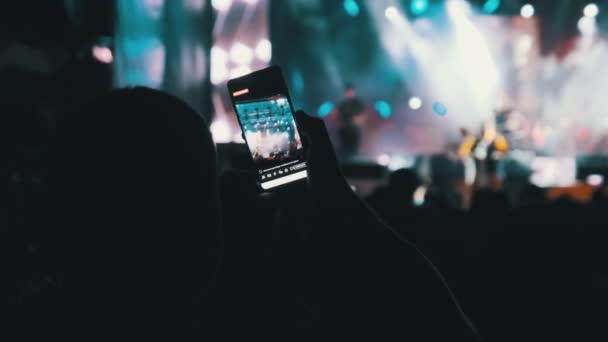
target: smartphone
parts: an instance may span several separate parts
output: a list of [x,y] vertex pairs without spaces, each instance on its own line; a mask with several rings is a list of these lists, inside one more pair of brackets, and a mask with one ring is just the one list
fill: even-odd
[[233,106],[241,128],[243,137],[247,145],[258,175],[258,182],[263,190],[268,190],[283,187],[289,184],[305,180],[307,176],[307,166],[305,161],[301,135],[295,120],[293,106],[289,96],[287,86],[280,68],[276,66],[272,66],[235,79],[230,80],[227,84]]

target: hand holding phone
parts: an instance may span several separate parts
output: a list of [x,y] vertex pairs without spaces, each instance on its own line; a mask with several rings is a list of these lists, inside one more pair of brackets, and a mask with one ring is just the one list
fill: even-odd
[[258,181],[262,189],[267,190],[284,186],[288,184],[306,179],[308,175],[301,135],[295,120],[293,108],[280,68],[276,67],[271,67],[228,81],[228,87],[236,114],[258,175]]

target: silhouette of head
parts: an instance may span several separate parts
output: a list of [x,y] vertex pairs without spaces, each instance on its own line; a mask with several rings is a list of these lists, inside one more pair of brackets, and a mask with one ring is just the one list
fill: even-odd
[[353,85],[351,84],[347,84],[344,88],[344,98],[347,99],[352,99],[352,98],[356,97],[356,91]]
[[[91,307],[104,308],[117,304],[124,313],[111,315],[117,326],[139,327],[131,316],[146,317],[155,316],[164,321],[154,330],[180,320],[175,311],[189,312],[180,306],[195,306],[213,277],[217,263],[219,224],[219,209],[216,174],[215,147],[204,119],[181,100],[158,91],[144,88],[132,88],[113,91],[58,119],[52,180],[57,210],[57,238],[63,240],[65,258],[73,288],[71,293],[85,312]],[[83,331],[95,323],[93,318],[83,324]],[[105,317],[106,324],[111,330],[112,324]]]
[[410,169],[401,169],[397,170],[390,175],[389,186],[393,191],[401,193],[405,195],[411,196],[422,183],[419,177],[415,171]]

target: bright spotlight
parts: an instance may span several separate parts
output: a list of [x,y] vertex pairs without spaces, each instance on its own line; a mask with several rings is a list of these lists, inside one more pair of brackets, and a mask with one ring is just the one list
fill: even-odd
[[498,9],[500,6],[500,0],[488,0],[484,3],[483,8],[483,12],[487,13],[488,14],[493,13],[498,10]]
[[395,156],[393,157],[392,157],[389,164],[388,165],[388,169],[392,171],[396,171],[402,169],[406,169],[411,168],[414,166],[415,162],[414,158],[410,157],[405,157]]
[[390,117],[392,113],[392,111],[391,107],[389,103],[385,101],[377,101],[374,106],[375,109],[378,113],[381,118],[385,119]]
[[599,7],[594,3],[589,3],[591,4],[587,4],[584,8],[583,13],[585,17],[593,18],[597,16],[599,13]]
[[390,164],[391,160],[391,159],[390,155],[386,154],[382,154],[378,156],[377,159],[378,164],[382,165],[383,166],[387,166]]
[[272,57],[272,46],[271,42],[267,39],[261,39],[256,46],[255,50],[255,54],[257,58],[264,62],[270,62]]
[[444,116],[447,114],[448,110],[446,106],[440,102],[435,102],[433,105],[433,110],[436,114],[440,116]]
[[390,20],[393,20],[397,18],[399,14],[397,8],[394,6],[388,6],[385,10],[385,17]]
[[213,8],[218,11],[221,12],[227,11],[230,7],[232,3],[232,0],[212,0],[211,3]]
[[225,50],[216,46],[212,46],[210,54],[210,78],[212,83],[217,85],[227,80],[228,76],[228,71],[227,67],[228,61],[228,55]]
[[520,13],[522,17],[527,18],[531,18],[533,15],[534,17],[535,10],[534,6],[530,4],[526,4],[522,6]]
[[113,54],[111,49],[107,47],[96,45],[92,47],[92,54],[95,59],[102,63],[109,64],[113,63]]
[[230,70],[230,74],[229,75],[231,79],[234,78],[240,77],[248,74],[251,73],[251,69],[249,66],[245,65],[240,65],[242,66],[239,66]]
[[242,65],[249,65],[253,58],[253,52],[251,48],[240,42],[236,42],[232,47],[229,53],[230,59],[236,63]]
[[329,115],[332,111],[334,107],[334,104],[330,101],[326,101],[320,105],[317,112],[319,117],[325,117]]
[[258,0],[242,0],[246,3],[250,5],[256,5],[258,2]]
[[359,15],[360,11],[359,5],[358,4],[356,0],[344,0],[343,5],[344,9],[348,15],[354,17]]
[[602,175],[596,174],[591,174],[593,175],[589,175],[586,179],[587,184],[588,184],[595,187],[600,186],[602,185],[604,181],[604,177]]
[[414,205],[417,207],[424,205],[426,195],[427,191],[427,186],[423,185],[422,185],[415,190],[412,200]]
[[596,19],[595,17],[590,17],[584,16],[579,19],[579,20],[577,25],[579,30],[583,36],[588,36],[592,35],[596,32],[597,28]]
[[446,8],[448,15],[454,19],[461,19],[466,18],[470,14],[471,10],[469,3],[465,1],[459,0],[449,0],[446,4]]
[[411,109],[416,110],[420,109],[422,106],[422,100],[418,97],[414,96],[409,99],[408,104]]
[[210,126],[210,130],[212,135],[212,137],[215,143],[228,143],[232,141],[232,133],[229,125],[225,121],[221,120],[217,120],[212,122]]
[[429,4],[428,0],[412,0],[410,4],[410,8],[412,13],[415,15],[421,15],[425,13],[428,10]]

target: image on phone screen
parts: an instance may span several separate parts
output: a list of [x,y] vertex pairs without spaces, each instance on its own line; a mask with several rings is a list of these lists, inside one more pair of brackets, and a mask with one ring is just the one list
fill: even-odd
[[263,189],[269,189],[307,177],[306,166],[303,153],[302,143],[288,98],[284,95],[279,94],[271,97],[245,101],[235,101],[235,107],[243,132],[246,141],[254,163],[258,170],[260,183]]

